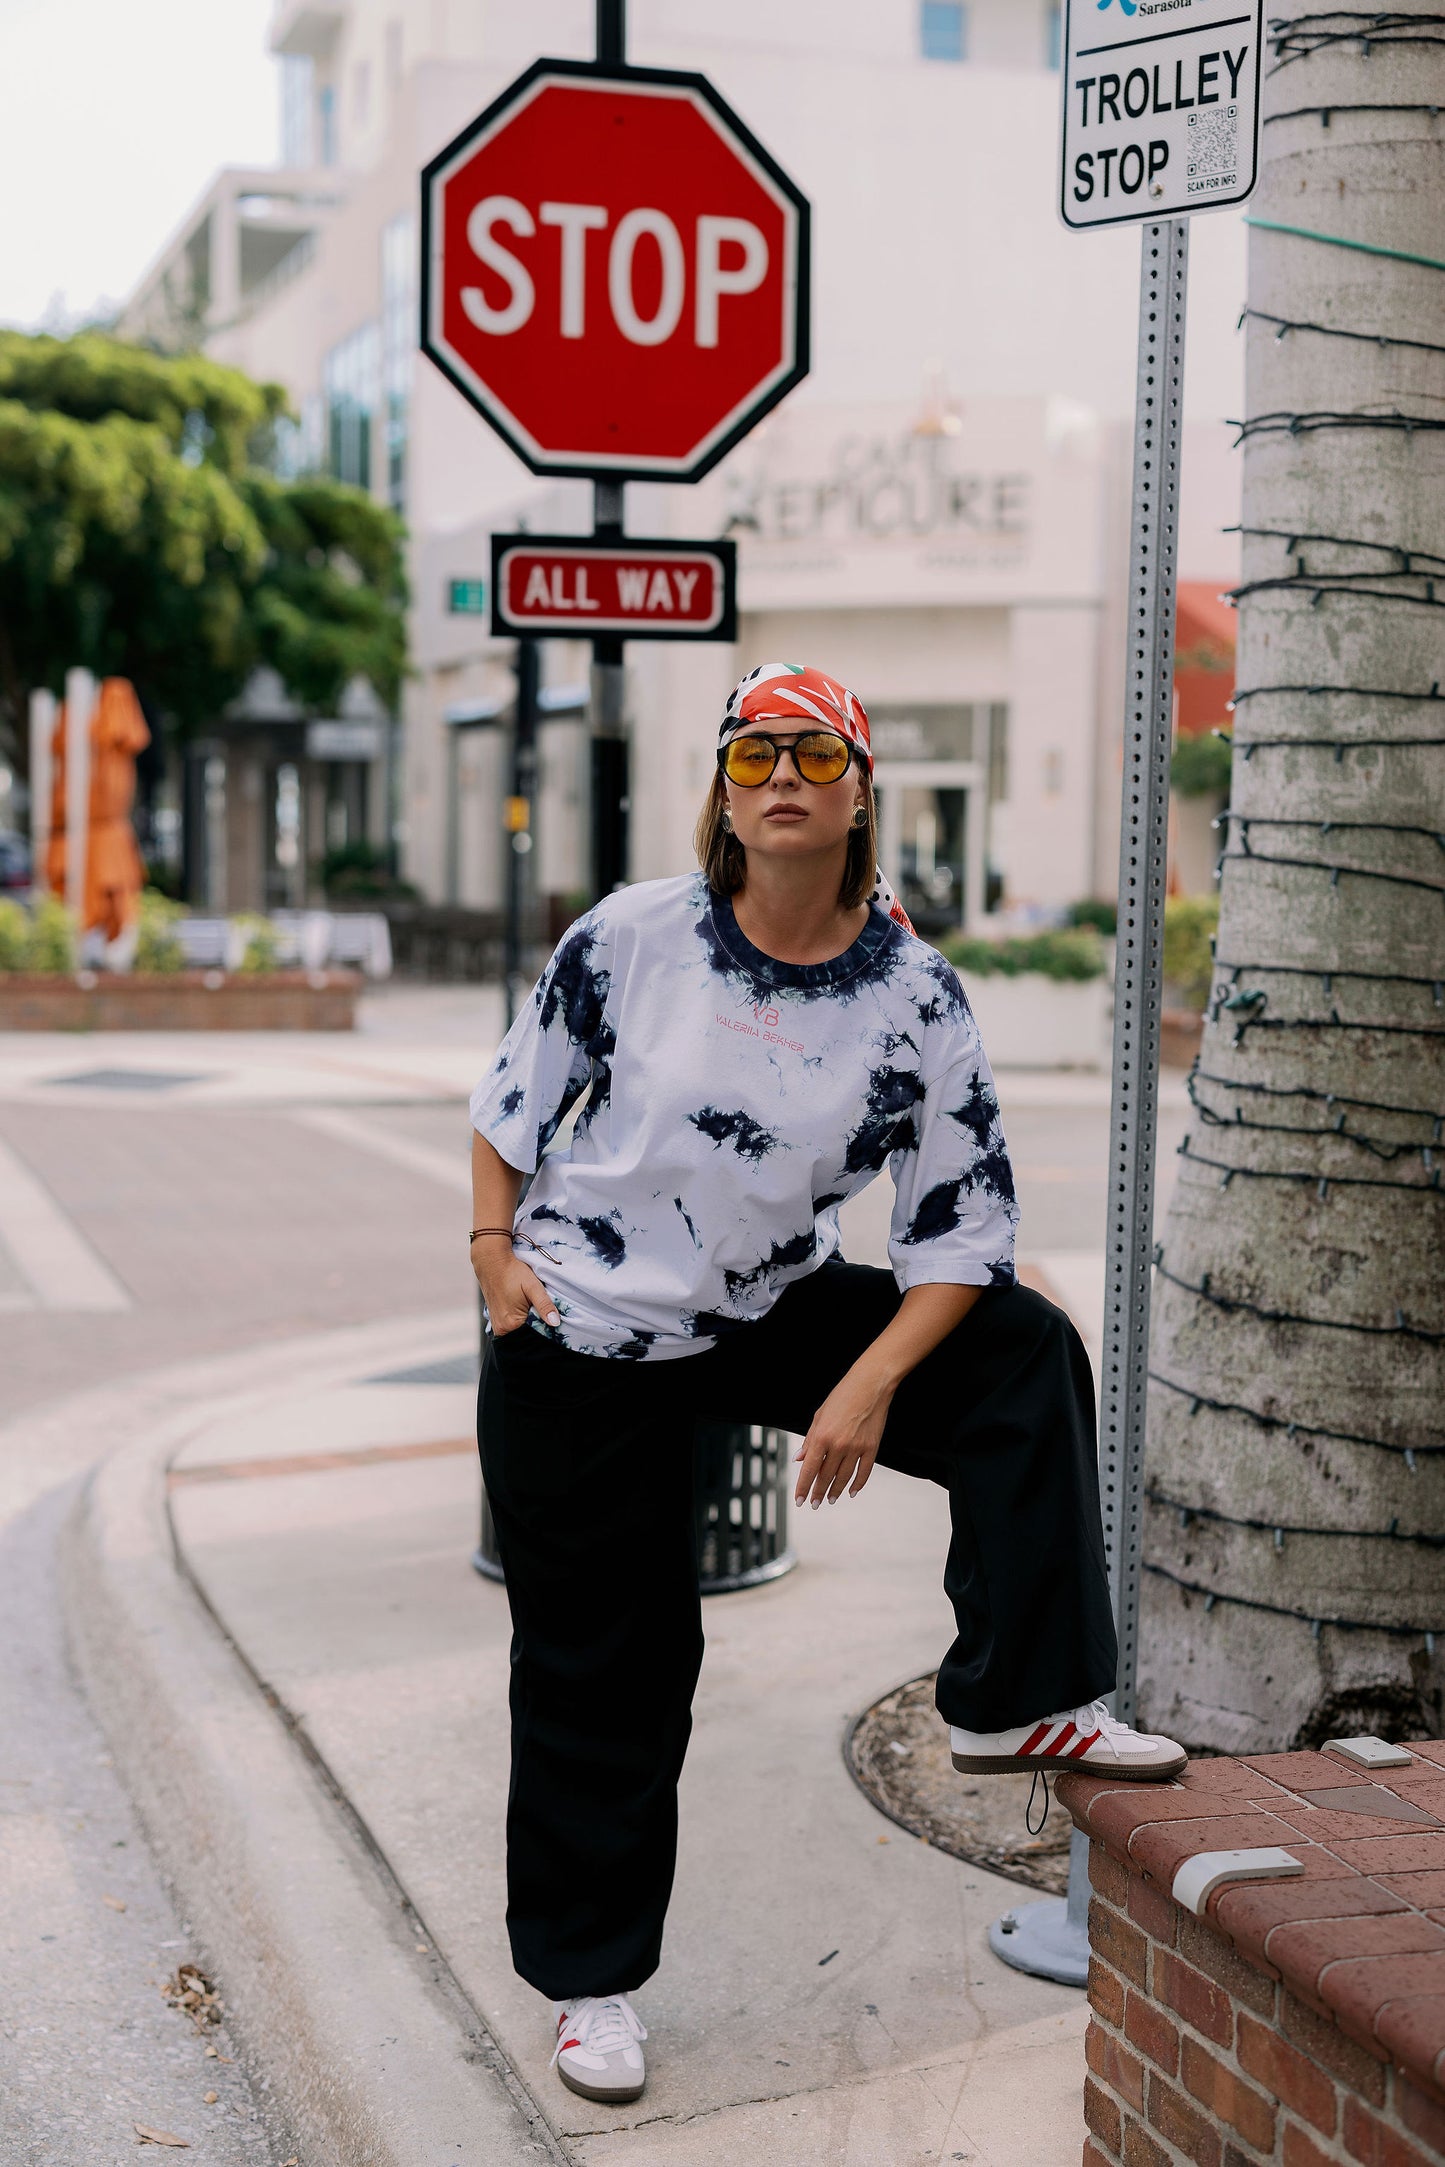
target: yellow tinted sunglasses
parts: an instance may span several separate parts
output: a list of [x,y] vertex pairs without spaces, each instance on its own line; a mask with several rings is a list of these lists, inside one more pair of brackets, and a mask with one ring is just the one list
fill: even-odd
[[833,784],[843,778],[851,766],[853,748],[845,738],[831,731],[819,730],[779,740],[763,732],[736,736],[717,751],[718,766],[728,781],[743,788],[758,787],[770,780],[784,751],[791,754],[796,771],[802,780],[815,785]]

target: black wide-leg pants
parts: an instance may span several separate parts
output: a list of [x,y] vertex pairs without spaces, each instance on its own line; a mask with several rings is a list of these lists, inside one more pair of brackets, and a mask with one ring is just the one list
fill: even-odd
[[[756,1422],[806,1434],[817,1406],[897,1311],[901,1297],[889,1271],[832,1261],[787,1289],[767,1317],[688,1357],[641,1364],[580,1355],[525,1327],[498,1340],[484,1372],[479,1417],[483,1469],[512,1611],[512,1771],[507,1814],[509,1930],[516,1971],[550,1998],[634,1990],[656,1969],[675,1866],[678,1787],[703,1649],[693,1502],[693,1426],[700,1421]],[[943,1578],[958,1630],[938,1672],[937,1705],[944,1720],[975,1730],[1002,1730],[1090,1700],[1114,1686],[1116,1651],[1099,1513],[1092,1373],[1083,1346],[1065,1314],[1030,1289],[988,1289],[959,1326],[904,1380],[893,1400],[878,1460],[947,1489],[953,1530]]]

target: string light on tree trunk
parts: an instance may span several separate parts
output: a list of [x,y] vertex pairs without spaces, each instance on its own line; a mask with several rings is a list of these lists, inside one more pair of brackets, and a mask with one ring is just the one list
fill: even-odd
[[1295,62],[1332,47],[1351,46],[1367,59],[1373,49],[1445,45],[1440,29],[1445,23],[1445,15],[1392,11],[1332,9],[1321,13],[1303,15],[1287,21],[1271,21],[1271,44],[1276,57],[1275,65],[1266,71],[1271,76]]
[[1151,1380],[1188,1401],[1191,1418],[1203,1410],[1240,1417],[1264,1431],[1282,1431],[1290,1442],[1300,1438],[1349,1445],[1396,1455],[1403,1460],[1410,1474],[1417,1472],[1419,1459],[1445,1455],[1445,1442],[1410,1443],[1324,1427],[1297,1418],[1265,1412],[1239,1402],[1215,1396],[1185,1384],[1154,1368],[1149,1373]]

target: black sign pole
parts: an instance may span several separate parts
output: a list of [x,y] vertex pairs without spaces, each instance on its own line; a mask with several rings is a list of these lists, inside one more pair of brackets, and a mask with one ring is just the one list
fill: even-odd
[[[626,880],[628,857],[628,748],[624,712],[624,651],[621,636],[611,635],[593,640],[591,797],[592,801],[592,876],[595,895],[604,897]],[[596,0],[596,59],[601,66],[625,64],[626,25],[624,0]],[[594,480],[594,540],[621,540],[625,526],[623,480]]]
[[510,1030],[525,983],[522,948],[526,902],[531,890],[529,858],[533,843],[533,811],[536,793],[538,696],[540,671],[537,639],[518,638],[516,661],[516,703],[511,745],[511,769],[506,826],[506,902],[504,986],[506,1028]]
[[[628,853],[628,746],[624,710],[624,644],[620,634],[610,634],[593,639],[591,792],[592,796],[592,876],[597,897],[606,896],[626,880]],[[623,538],[624,483],[598,480],[594,484],[594,541],[619,541]]]

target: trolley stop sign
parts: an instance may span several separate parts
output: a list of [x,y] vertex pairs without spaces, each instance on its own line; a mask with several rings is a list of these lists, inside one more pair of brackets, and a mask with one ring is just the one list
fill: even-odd
[[542,59],[526,72],[425,168],[422,178],[422,348],[535,473],[697,480],[799,381],[808,370],[808,204],[702,75]]
[[1264,0],[1146,0],[1068,0],[1063,83],[1061,216],[1074,229],[1138,221],[1155,221],[1237,203],[1251,195],[1256,179]]

